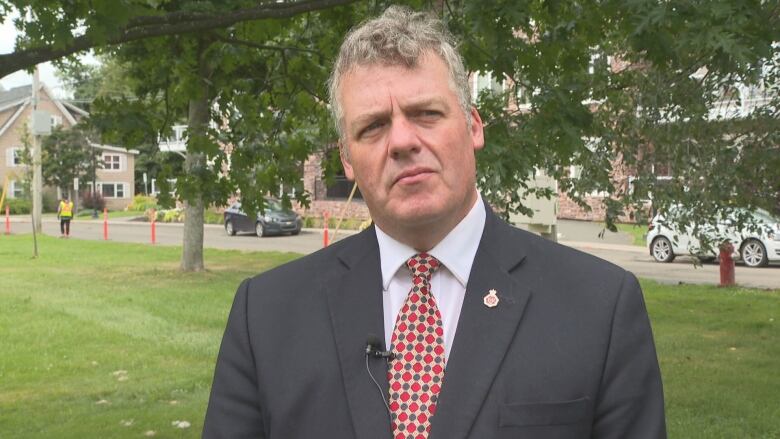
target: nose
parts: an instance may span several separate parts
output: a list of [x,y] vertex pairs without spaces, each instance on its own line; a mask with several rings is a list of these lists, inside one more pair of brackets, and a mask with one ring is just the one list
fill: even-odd
[[402,116],[393,118],[390,128],[388,139],[388,150],[391,157],[395,159],[401,158],[407,155],[419,152],[420,148],[420,144],[414,124],[409,121],[405,116]]

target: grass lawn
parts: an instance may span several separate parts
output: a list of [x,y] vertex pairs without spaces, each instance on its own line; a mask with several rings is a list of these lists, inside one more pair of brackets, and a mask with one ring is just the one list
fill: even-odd
[[636,246],[646,247],[647,226],[642,226],[634,224],[621,224],[616,224],[618,231],[626,233],[632,236],[633,240],[632,244]]
[[[183,275],[177,271],[181,248],[57,239],[43,236],[39,242],[41,258],[31,260],[31,236],[0,236],[0,338],[2,342],[0,372],[0,438],[137,438],[152,430],[159,437],[199,437],[217,350],[235,289],[242,279],[294,258],[294,254],[266,253],[247,254],[235,251],[205,251],[210,270],[204,273]],[[182,430],[171,425],[173,421],[188,421],[192,427]]]
[[[0,436],[12,438],[138,438],[153,430],[155,437],[199,437],[218,347],[233,295],[241,279],[297,257],[292,254],[205,250],[209,272],[185,275],[178,272],[179,248],[92,241],[66,240],[44,237],[40,241],[41,258],[32,261],[30,235],[0,236],[0,324]],[[780,292],[693,286],[671,286],[642,282],[653,323],[665,384],[669,437],[676,438],[780,438]],[[174,421],[187,421],[190,428],[174,427]]]

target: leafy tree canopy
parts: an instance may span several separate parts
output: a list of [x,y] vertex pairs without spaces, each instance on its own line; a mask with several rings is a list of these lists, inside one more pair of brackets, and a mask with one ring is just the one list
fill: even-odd
[[[521,199],[537,189],[527,187],[528,177],[539,170],[557,178],[561,189],[580,201],[591,192],[604,193],[609,228],[623,211],[644,221],[649,199],[660,210],[675,202],[687,206],[685,221],[713,221],[739,206],[778,209],[780,174],[778,83],[780,27],[777,2],[728,0],[671,2],[643,1],[524,1],[488,0],[477,2],[454,0],[440,2],[408,1],[414,8],[434,8],[460,40],[469,70],[492,73],[503,85],[479,95],[478,105],[486,125],[487,146],[478,158],[479,185],[488,199],[507,213],[523,209]],[[263,194],[283,186],[300,188],[300,164],[311,152],[336,140],[326,110],[324,82],[341,38],[350,27],[384,9],[390,2],[374,1],[335,7],[314,1],[322,8],[287,18],[238,22],[183,34],[137,40],[105,51],[127,66],[136,98],[130,99],[101,98],[95,102],[95,113],[109,137],[121,138],[127,146],[178,121],[189,121],[188,154],[192,155],[176,194],[210,203],[223,203],[227,195],[239,190],[247,206],[261,206]],[[247,6],[240,2],[183,1],[159,3],[141,2],[173,16],[228,13]],[[30,27],[30,47],[43,41]],[[123,18],[120,28],[137,22]],[[620,176],[631,173],[630,185]]]
[[[488,146],[478,161],[481,186],[490,199],[510,212],[518,207],[517,187],[524,187],[529,175],[538,169],[556,177],[561,189],[578,199],[591,192],[605,192],[609,228],[625,209],[642,218],[648,199],[660,210],[675,202],[687,206],[682,222],[712,222],[739,206],[780,210],[780,147],[778,136],[780,54],[779,3],[759,1],[661,2],[654,1],[560,2],[540,1],[510,2],[495,0],[482,2],[445,2],[450,26],[461,37],[468,66],[473,71],[491,71],[495,77],[507,79],[504,92],[482,94],[479,107],[487,124]],[[518,94],[527,99],[527,105],[515,106]],[[619,177],[625,173],[632,174],[630,186]]]
[[78,125],[69,129],[58,127],[53,130],[51,134],[42,138],[41,151],[42,172],[45,184],[61,189],[65,193],[70,193],[73,187],[74,179],[78,178],[80,187],[85,186],[92,179],[95,170],[101,166],[102,162],[99,158],[99,151],[90,144],[86,126]]
[[0,78],[19,70],[32,68],[39,63],[56,60],[86,50],[159,36],[201,32],[216,28],[223,28],[239,23],[254,20],[289,17],[309,11],[318,10],[352,2],[353,0],[311,0],[258,2],[249,0],[201,1],[128,0],[119,2],[108,0],[96,1],[88,0],[35,1],[23,0],[0,0],[0,22],[14,15],[13,23],[20,32],[14,52],[0,55]]

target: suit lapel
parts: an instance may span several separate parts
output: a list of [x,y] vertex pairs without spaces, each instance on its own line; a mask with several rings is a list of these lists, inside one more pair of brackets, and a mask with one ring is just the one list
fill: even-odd
[[[506,242],[510,231],[508,226],[498,219],[488,207],[485,228],[472,268],[450,356],[448,360],[436,414],[432,419],[430,439],[455,439],[466,438],[481,408],[515,333],[530,294],[527,288],[517,283],[510,273],[524,258],[523,248],[511,247],[517,242]],[[484,305],[483,299],[490,289],[496,290],[499,301],[497,306],[490,308]]]
[[385,361],[380,359],[369,359],[369,367],[381,390],[382,394],[366,371],[365,348],[368,335],[373,334],[384,340],[381,272],[378,247],[373,228],[369,228],[343,247],[337,256],[345,267],[327,280],[323,286],[328,302],[345,390],[357,439],[391,438],[389,415],[382,399],[388,395],[387,366]]

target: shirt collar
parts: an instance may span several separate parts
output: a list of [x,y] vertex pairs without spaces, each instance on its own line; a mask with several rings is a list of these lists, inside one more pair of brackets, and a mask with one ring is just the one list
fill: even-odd
[[[480,242],[485,223],[486,213],[480,194],[477,192],[477,200],[467,215],[435,246],[428,253],[438,259],[454,276],[465,288],[468,282],[469,276],[475,255]],[[380,261],[382,273],[383,289],[387,290],[392,279],[396,273],[417,251],[411,247],[396,240],[388,235],[377,226],[375,227],[380,253]]]

